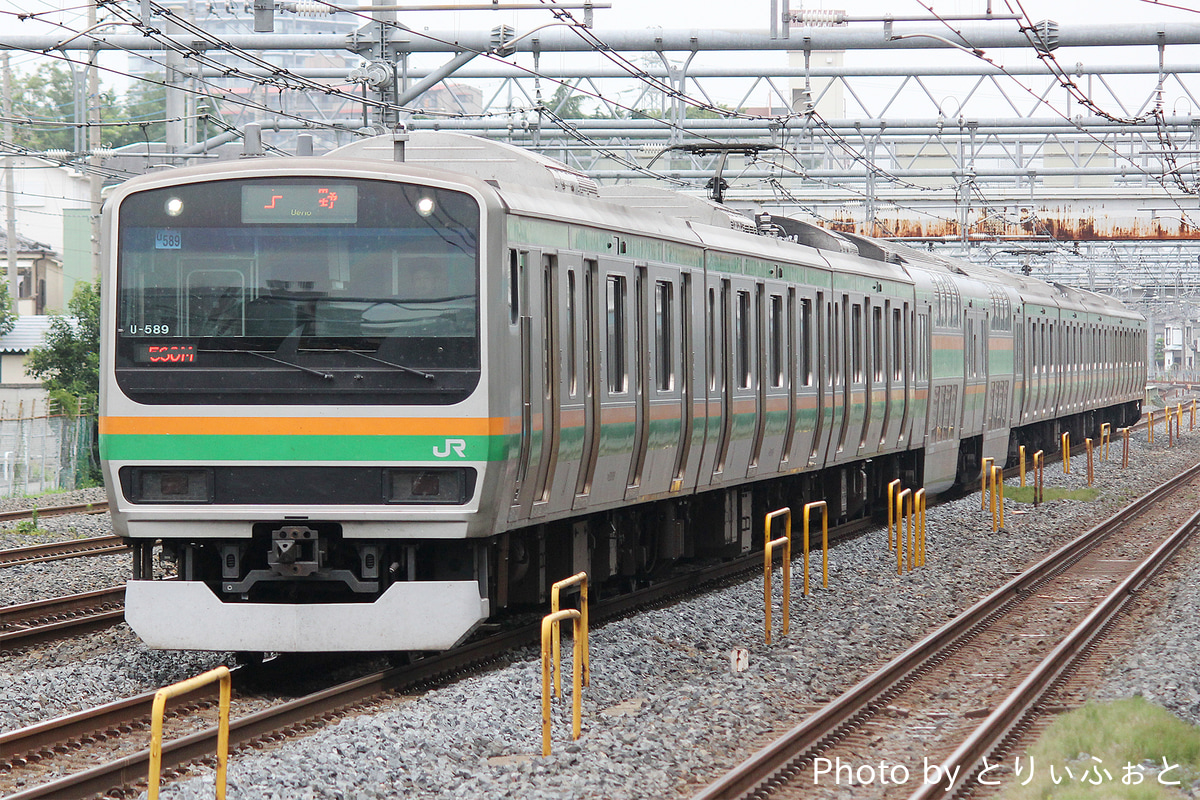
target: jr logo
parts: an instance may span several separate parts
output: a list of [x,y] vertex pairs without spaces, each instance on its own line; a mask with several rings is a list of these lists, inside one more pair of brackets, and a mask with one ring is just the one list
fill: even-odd
[[452,453],[460,458],[466,458],[466,441],[461,439],[446,439],[443,448],[433,447],[433,455],[438,458],[448,458]]

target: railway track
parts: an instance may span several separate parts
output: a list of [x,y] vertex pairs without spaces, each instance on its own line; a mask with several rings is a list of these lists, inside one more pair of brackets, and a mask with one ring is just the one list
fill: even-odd
[[[0,550],[0,567],[38,563],[83,556],[106,555],[127,552],[129,548],[120,537],[110,535],[39,544],[23,547]],[[101,514],[109,512],[107,502],[56,506],[0,512],[0,526],[20,520],[45,518],[75,514]]]
[[119,586],[88,592],[26,603],[0,608],[0,652],[26,647],[54,639],[81,635],[105,628],[123,621],[125,586]]
[[[9,800],[41,798],[72,800],[125,790],[145,778],[149,764],[148,731],[152,692],[141,696],[59,718],[0,735],[0,792]],[[233,719],[230,729],[231,750],[281,738],[323,725],[325,721],[418,687],[449,679],[466,671],[483,668],[516,648],[539,643],[541,622],[490,635],[476,642],[404,666],[386,670],[240,716]],[[756,554],[663,581],[651,587],[593,604],[590,617],[597,622],[669,602],[762,568],[761,553]],[[163,770],[176,770],[190,762],[205,760],[216,751],[216,727],[206,727],[163,743]],[[32,783],[48,773],[67,771],[72,773],[28,788],[17,788],[17,779]],[[113,750],[112,739],[121,738],[128,744],[139,732],[137,748],[124,747],[116,757],[105,752]],[[847,536],[874,522],[859,522],[837,531]],[[69,757],[71,764],[56,769],[52,763]],[[74,764],[89,765],[74,771]],[[100,755],[90,752],[99,746]]]
[[[850,766],[856,797],[944,798],[971,789],[986,755],[995,761],[1031,723],[1046,695],[1071,674],[1080,655],[1087,653],[1136,591],[1157,573],[1200,525],[1200,513],[1160,510],[1175,494],[1200,483],[1199,464],[1162,485],[1034,565],[866,678],[695,796],[695,800],[811,796],[815,792],[848,790],[833,771],[840,760]],[[862,764],[902,763],[904,748],[911,757],[914,738],[920,741],[928,760],[894,775],[890,788],[853,770]],[[897,754],[892,744],[900,727],[913,733]],[[1175,532],[1163,540],[1160,531],[1168,526]]]

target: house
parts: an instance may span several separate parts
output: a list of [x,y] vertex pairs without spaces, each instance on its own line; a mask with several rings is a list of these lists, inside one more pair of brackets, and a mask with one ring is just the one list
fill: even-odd
[[[66,310],[68,298],[65,294],[65,284],[62,260],[51,246],[17,234],[16,264],[18,273],[18,300],[16,309],[20,315],[44,315],[49,311],[61,313]],[[6,283],[9,245],[4,226],[0,223],[0,282]],[[0,373],[0,383],[4,383],[7,379]]]
[[0,336],[0,417],[7,418],[16,414],[20,406],[27,413],[35,406],[44,407],[48,401],[47,392],[43,389],[40,379],[28,375],[25,370],[25,363],[31,350],[44,344],[46,335],[51,326],[51,317],[44,315],[19,316],[13,330]]

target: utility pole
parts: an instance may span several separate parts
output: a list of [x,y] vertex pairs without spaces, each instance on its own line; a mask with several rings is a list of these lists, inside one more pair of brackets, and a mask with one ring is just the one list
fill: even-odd
[[[99,83],[97,66],[98,50],[94,47],[90,50],[88,72],[88,145],[90,153],[88,158],[89,172],[92,268],[93,283],[98,286],[101,274],[101,257],[100,253],[101,233],[101,196],[102,182],[99,171],[100,165],[99,151],[101,146],[100,109]],[[96,0],[91,0],[88,4],[88,30],[92,29],[97,23]]]
[[[11,155],[5,158],[6,213],[7,263],[7,283],[9,296],[12,302],[13,311],[19,313],[18,275],[17,256],[19,249],[16,230],[14,173]],[[13,134],[11,106],[12,97],[10,57],[9,52],[5,51],[2,58],[3,72],[3,112],[4,116],[3,131],[4,139],[9,149],[13,147]]]

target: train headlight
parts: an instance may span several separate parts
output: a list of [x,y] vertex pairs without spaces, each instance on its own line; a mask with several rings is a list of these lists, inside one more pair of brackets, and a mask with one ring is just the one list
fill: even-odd
[[457,468],[406,468],[385,470],[385,495],[387,503],[400,504],[448,504],[461,505],[469,500],[474,489],[475,471],[471,469]]
[[421,197],[416,204],[416,210],[419,215],[423,217],[428,217],[433,214],[435,207],[435,201],[430,197]]
[[211,468],[126,468],[121,470],[122,483],[125,495],[133,503],[213,503],[213,477]]
[[165,204],[165,210],[168,215],[172,217],[177,217],[183,212],[184,206],[183,200],[178,197],[170,197]]

